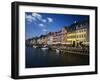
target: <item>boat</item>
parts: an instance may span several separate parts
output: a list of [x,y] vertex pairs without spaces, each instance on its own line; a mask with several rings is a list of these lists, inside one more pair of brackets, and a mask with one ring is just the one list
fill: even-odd
[[33,45],[33,48],[37,48],[38,46]]
[[56,49],[56,53],[60,53],[60,50],[58,49]]
[[40,48],[43,50],[48,50],[49,49],[47,45],[45,45]]

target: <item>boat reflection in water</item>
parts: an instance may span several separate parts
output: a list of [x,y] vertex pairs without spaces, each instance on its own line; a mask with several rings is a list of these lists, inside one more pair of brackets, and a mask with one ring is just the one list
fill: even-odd
[[63,66],[67,66],[82,65],[89,65],[89,55],[85,55],[73,54],[70,53],[62,54],[59,49],[54,50],[56,51],[52,50],[49,50],[51,49],[47,46],[45,45],[40,48],[36,46],[32,47],[28,47],[27,45],[26,50],[26,58],[25,56],[26,60],[26,63],[25,61],[26,65],[26,68],[30,68],[41,67],[48,67]]

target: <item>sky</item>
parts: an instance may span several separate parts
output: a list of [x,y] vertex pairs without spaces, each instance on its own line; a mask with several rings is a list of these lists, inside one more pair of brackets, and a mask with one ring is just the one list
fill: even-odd
[[89,18],[89,16],[85,15],[79,15],[65,14],[57,14],[47,13],[43,13],[29,12],[25,12],[25,35],[26,39],[28,39],[34,37],[38,37],[42,35],[44,35],[49,32],[53,32],[61,30],[61,28],[65,27],[63,26],[68,26],[76,22],[85,20]]

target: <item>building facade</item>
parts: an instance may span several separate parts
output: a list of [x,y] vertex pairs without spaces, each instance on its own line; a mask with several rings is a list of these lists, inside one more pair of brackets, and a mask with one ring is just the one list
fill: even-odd
[[63,44],[67,44],[67,27],[62,28],[62,29],[61,33],[62,31],[61,36],[61,43]]
[[79,23],[81,24],[76,25],[78,24],[75,24],[71,27],[67,28],[68,32],[67,33],[67,41],[69,45],[75,46],[79,46],[81,44],[88,46],[89,46],[89,25],[86,23],[83,24]]
[[60,45],[59,44],[63,46],[78,46],[82,44],[88,46],[89,46],[89,21],[84,21],[86,22],[82,22],[74,23],[68,27],[64,27],[60,30],[55,32],[49,32],[49,33],[45,35],[41,35],[41,36],[37,38],[32,38],[34,39],[30,40],[30,43],[35,44],[43,44],[54,45],[58,45],[56,44]]
[[76,40],[77,44],[80,44],[81,43],[87,46],[89,46],[89,27],[86,25],[80,25],[80,27],[77,27],[76,32]]

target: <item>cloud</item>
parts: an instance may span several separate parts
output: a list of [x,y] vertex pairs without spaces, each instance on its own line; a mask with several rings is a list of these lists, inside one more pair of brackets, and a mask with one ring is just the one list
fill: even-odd
[[47,18],[48,22],[53,22],[53,19],[49,17]]
[[32,22],[32,19],[27,19],[28,22]]
[[32,17],[33,22],[34,21],[37,21],[36,18]]
[[40,21],[44,23],[48,22],[47,21],[46,19],[43,19],[42,15],[37,13],[32,13],[32,15],[35,19]]
[[42,30],[45,32],[48,30],[44,29]]
[[32,13],[32,16],[36,19],[40,20],[41,22],[42,18],[42,15],[41,15],[37,13]]
[[[32,13],[32,15],[27,15],[26,13],[25,18],[26,18],[28,22],[32,23],[32,21],[35,21],[33,23],[35,23],[39,21],[37,20],[42,21],[42,16],[43,15],[41,15],[37,13]],[[43,20],[44,23],[46,21],[44,20]]]
[[25,15],[25,18],[28,20],[26,21],[32,22],[32,16],[30,15]]
[[25,15],[26,20],[30,23],[32,23],[34,20],[34,23],[36,23],[36,19],[33,17],[31,16],[33,15]]
[[40,23],[42,24],[39,24],[39,26],[44,27],[44,24]]
[[26,14],[25,17],[29,23],[33,23],[38,25],[42,27],[47,23],[49,23],[53,22],[53,19],[49,17],[42,18],[44,17],[40,14],[38,13],[33,13],[31,14]]
[[77,23],[77,21],[74,21],[74,23]]
[[42,19],[42,22],[46,23],[48,21],[46,19]]

